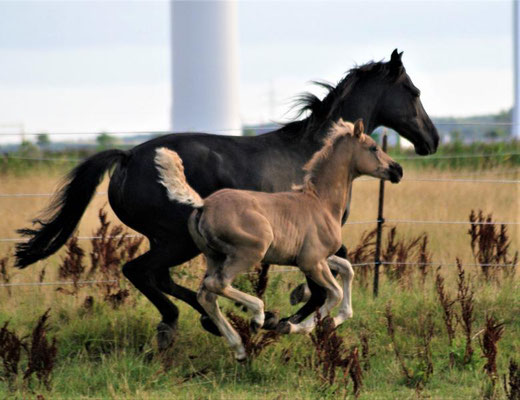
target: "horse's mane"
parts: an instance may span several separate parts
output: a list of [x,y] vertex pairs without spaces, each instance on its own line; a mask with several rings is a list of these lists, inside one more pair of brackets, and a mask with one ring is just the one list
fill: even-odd
[[[295,120],[283,125],[280,130],[290,133],[298,134],[317,131],[319,128],[326,129],[330,123],[338,105],[351,90],[359,80],[377,76],[385,80],[390,74],[390,68],[387,62],[380,61],[376,62],[372,61],[363,65],[352,68],[345,75],[335,86],[329,83],[320,81],[314,81],[313,83],[327,90],[327,94],[321,99],[312,93],[308,92],[303,93],[296,97],[293,108],[297,109]],[[308,116],[303,120],[298,120],[305,112],[309,112]]]
[[[340,118],[338,121],[333,123],[328,133],[323,141],[323,145],[320,150],[316,151],[310,159],[304,166],[303,169],[306,173],[304,177],[302,185],[293,185],[293,190],[298,191],[306,191],[315,192],[315,188],[313,180],[325,161],[327,160],[337,143],[343,138],[347,136],[354,137],[354,123],[344,121]],[[366,141],[366,135],[362,134],[359,138],[360,143]]]

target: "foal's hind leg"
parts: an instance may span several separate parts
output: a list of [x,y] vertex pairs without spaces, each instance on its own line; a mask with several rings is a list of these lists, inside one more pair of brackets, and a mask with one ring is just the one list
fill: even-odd
[[219,284],[220,280],[216,277],[221,275],[223,270],[222,263],[216,261],[208,257],[207,260],[207,270],[198,293],[197,298],[199,302],[206,311],[211,319],[215,324],[230,346],[235,352],[235,358],[239,361],[243,361],[247,356],[241,337],[230,324],[221,312],[217,300],[217,295],[220,291],[221,287]]
[[256,264],[261,256],[258,257],[252,256],[247,253],[244,256],[236,255],[232,257],[228,257],[219,272],[213,274],[208,267],[208,274],[204,280],[204,284],[207,289],[217,294],[221,295],[244,305],[253,314],[251,322],[251,328],[255,333],[264,323],[265,318],[264,309],[264,304],[262,300],[256,297],[243,292],[230,286],[237,274],[245,272],[249,270],[251,266]]
[[[326,260],[320,262],[314,267],[309,269],[305,269],[305,273],[316,283],[326,289],[327,295],[325,302],[319,311],[321,317],[328,315],[334,306],[337,305],[342,298],[343,294],[342,290],[328,267]],[[306,320],[297,324],[293,324],[290,322],[280,325],[280,331],[283,333],[309,333],[314,329],[316,322],[314,318],[314,314],[310,314],[312,315]]]
[[199,302],[204,308],[221,333],[227,341],[230,346],[235,352],[235,360],[242,361],[246,359],[247,355],[240,336],[233,328],[220,311],[217,300],[217,295],[207,290],[203,282],[197,296]]

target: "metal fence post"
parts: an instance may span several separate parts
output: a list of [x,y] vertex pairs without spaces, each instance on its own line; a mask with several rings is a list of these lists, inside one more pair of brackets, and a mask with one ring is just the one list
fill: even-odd
[[[381,262],[380,257],[381,250],[382,230],[384,222],[383,214],[384,198],[384,188],[385,182],[381,178],[379,186],[378,214],[377,223],[377,231],[375,252],[374,269],[373,294],[377,298],[379,291],[379,275]],[[385,130],[382,139],[382,148],[386,153],[387,147],[387,135]]]

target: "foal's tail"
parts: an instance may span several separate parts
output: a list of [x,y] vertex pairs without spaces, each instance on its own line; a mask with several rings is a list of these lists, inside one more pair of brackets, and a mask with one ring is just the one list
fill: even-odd
[[123,161],[129,157],[129,152],[115,149],[101,152],[89,158],[73,169],[66,177],[62,187],[55,196],[48,208],[44,213],[48,215],[43,220],[37,219],[32,222],[40,225],[37,229],[19,229],[18,233],[29,237],[29,241],[16,245],[16,267],[23,268],[54,253],[63,245],[73,232],[82,216],[94,193],[96,188],[101,181],[106,171],[112,167],[115,163]]
[[182,161],[177,153],[164,147],[163,147],[156,150],[155,162],[160,178],[159,182],[166,187],[168,196],[169,199],[196,208],[203,208],[204,202],[200,196],[187,182]]

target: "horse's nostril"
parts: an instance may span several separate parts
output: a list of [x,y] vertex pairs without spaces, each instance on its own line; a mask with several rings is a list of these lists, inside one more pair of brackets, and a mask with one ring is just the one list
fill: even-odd
[[391,166],[391,168],[395,170],[402,178],[403,175],[403,170],[400,164],[394,162]]

